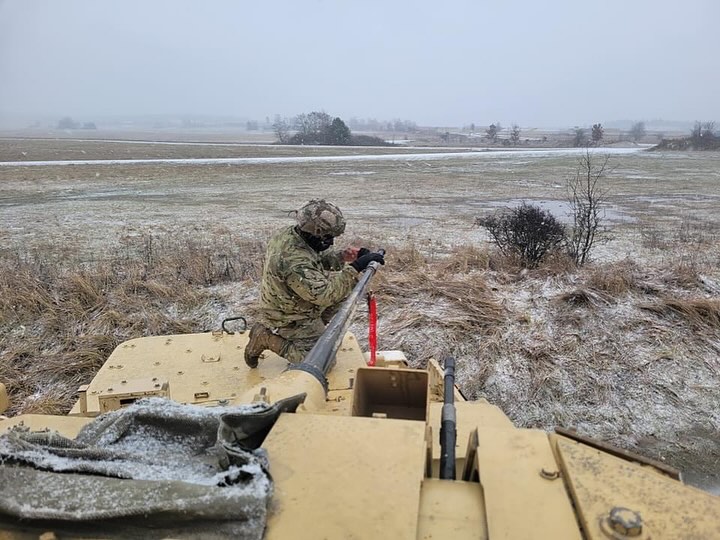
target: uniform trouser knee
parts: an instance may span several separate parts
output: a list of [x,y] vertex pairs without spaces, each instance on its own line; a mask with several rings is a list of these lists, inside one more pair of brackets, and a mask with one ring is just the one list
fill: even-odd
[[281,356],[292,363],[300,363],[311,350],[318,338],[313,338],[311,339],[298,339],[292,340],[286,339],[279,354]]

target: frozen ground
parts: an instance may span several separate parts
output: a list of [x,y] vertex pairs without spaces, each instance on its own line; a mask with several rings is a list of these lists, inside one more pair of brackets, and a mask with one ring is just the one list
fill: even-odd
[[[115,161],[85,163],[99,155],[104,156],[118,144],[91,146],[82,165],[0,166],[0,206],[2,213],[0,236],[5,243],[67,242],[80,249],[97,253],[103,244],[125,234],[194,229],[213,235],[223,229],[262,237],[270,229],[287,222],[287,213],[311,197],[324,197],[337,203],[349,217],[348,235],[384,242],[436,243],[440,250],[469,242],[478,244],[484,240],[483,232],[473,226],[475,217],[522,200],[561,209],[566,199],[566,179],[575,172],[576,158],[573,151],[428,153],[407,155],[374,155],[373,149],[329,149],[324,157],[320,148],[307,149],[311,156],[268,156],[266,147],[256,149],[258,157],[252,157],[253,147],[243,147],[247,156],[220,163],[209,161],[119,163]],[[610,156],[614,172],[608,179],[608,223],[613,223],[613,241],[605,249],[605,257],[623,258],[629,253],[638,253],[637,238],[688,222],[714,218],[720,205],[720,157],[688,154],[663,154],[623,150]],[[45,155],[47,148],[32,151],[32,141],[23,141],[28,153]],[[7,156],[13,143],[1,141],[0,155]],[[655,257],[664,255],[652,250],[642,256]],[[75,161],[76,146],[66,161]]]

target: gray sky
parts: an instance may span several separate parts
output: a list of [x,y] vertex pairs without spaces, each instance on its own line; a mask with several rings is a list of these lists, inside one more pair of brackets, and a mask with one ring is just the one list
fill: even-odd
[[600,1],[560,0],[430,0],[247,0],[0,0],[0,119],[36,115],[70,115],[84,122],[95,116],[154,114],[218,114],[256,119],[321,110],[343,118],[411,119],[421,125],[450,126],[515,122],[523,126],[569,126],[621,119],[720,120],[720,55],[718,51],[720,0],[604,0]]

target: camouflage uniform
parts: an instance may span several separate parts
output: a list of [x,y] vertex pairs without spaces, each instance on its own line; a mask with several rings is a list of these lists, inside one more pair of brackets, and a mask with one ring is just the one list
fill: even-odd
[[300,362],[312,347],[339,305],[350,293],[358,280],[359,273],[351,265],[343,263],[341,252],[330,249],[318,253],[308,245],[297,229],[319,236],[330,234],[336,236],[344,232],[345,223],[339,210],[334,206],[328,211],[325,201],[312,201],[298,212],[298,225],[286,227],[277,233],[269,240],[264,263],[260,302],[260,323],[283,340],[282,345],[273,346],[272,350],[291,362]]

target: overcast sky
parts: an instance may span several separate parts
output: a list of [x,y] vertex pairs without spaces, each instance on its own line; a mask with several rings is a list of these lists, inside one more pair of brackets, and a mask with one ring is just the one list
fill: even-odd
[[569,126],[623,119],[720,120],[720,0],[604,0],[600,1],[520,0],[407,0],[247,0],[0,0],[0,119],[38,115],[69,115],[86,122],[97,116],[155,114],[214,114],[258,119],[322,110],[334,116],[412,120],[421,125],[456,126],[494,122],[527,126]]

